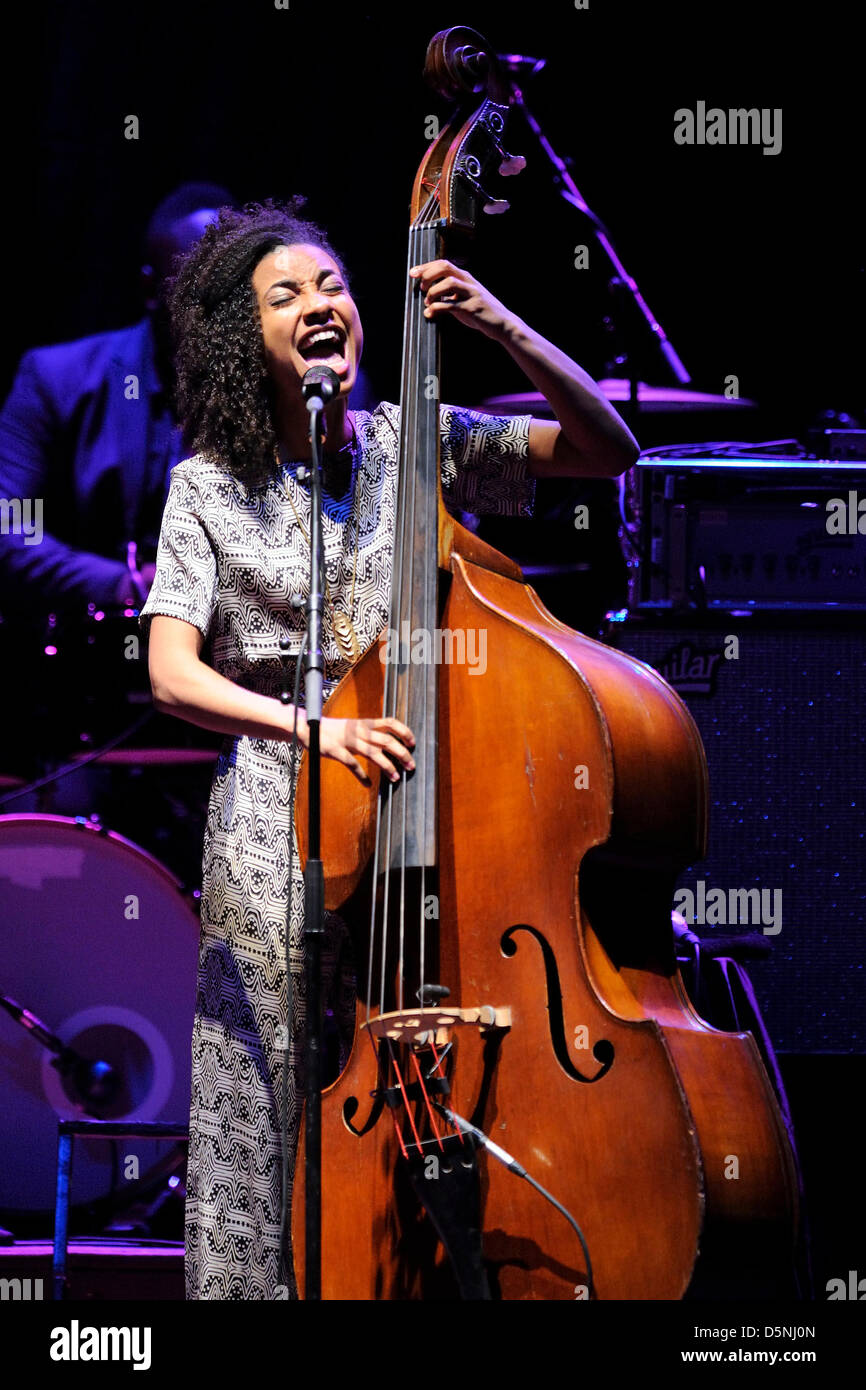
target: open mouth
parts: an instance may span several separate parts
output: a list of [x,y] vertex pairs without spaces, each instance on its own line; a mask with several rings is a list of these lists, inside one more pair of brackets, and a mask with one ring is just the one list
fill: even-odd
[[308,333],[301,339],[297,350],[306,363],[317,363],[329,366],[336,371],[348,366],[346,351],[346,336],[340,329],[328,328]]

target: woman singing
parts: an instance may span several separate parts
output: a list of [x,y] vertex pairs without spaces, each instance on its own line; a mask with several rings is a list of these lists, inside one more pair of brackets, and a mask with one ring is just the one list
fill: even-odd
[[[297,467],[310,460],[309,419],[299,386],[312,362],[335,370],[342,388],[325,413],[323,528],[327,585],[323,621],[326,696],[388,623],[397,476],[399,408],[384,402],[371,413],[348,409],[364,338],[343,267],[319,228],[299,218],[298,202],[222,212],[182,262],[172,290],[171,309],[177,346],[178,402],[188,444],[197,452],[174,468],[162,525],[155,580],[141,618],[150,631],[150,673],[156,707],[226,736],[214,773],[204,836],[200,958],[192,1049],[192,1092],[186,1216],[186,1296],[196,1299],[263,1299],[296,1294],[290,1254],[280,1269],[282,1066],[288,1064],[290,1169],[293,1173],[302,1090],[303,998],[298,997],[289,1051],[278,1044],[285,994],[288,837],[294,833],[290,785],[295,709],[279,697],[292,688],[306,620],[291,598],[308,588],[310,499]],[[443,493],[451,508],[528,515],[539,475],[615,476],[634,463],[638,446],[587,373],[511,313],[466,271],[440,259],[411,269],[432,320],[447,314],[501,344],[550,403],[557,421],[493,417],[446,405],[440,407]],[[372,710],[358,722],[322,717],[320,750],[366,782],[365,764],[375,763],[394,780],[413,767],[411,729]],[[340,1026],[350,1042],[354,1019],[353,987],[340,919],[330,915],[322,968]],[[291,972],[302,972],[304,881],[295,847],[289,940]],[[298,742],[306,747],[308,732],[302,706],[297,712]]]

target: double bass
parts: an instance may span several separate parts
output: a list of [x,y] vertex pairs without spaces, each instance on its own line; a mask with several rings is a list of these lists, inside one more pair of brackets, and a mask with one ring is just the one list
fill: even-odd
[[[328,1299],[659,1299],[772,1292],[775,1275],[791,1260],[797,1220],[797,1182],[791,1147],[752,1034],[720,1032],[696,1014],[677,969],[670,911],[677,875],[706,853],[708,782],[701,737],[683,702],[653,668],[568,628],[545,609],[515,564],[458,524],[443,506],[440,475],[437,326],[423,317],[423,297],[411,283],[406,296],[401,394],[398,500],[389,627],[332,692],[324,712],[336,718],[396,716],[416,734],[415,771],[392,784],[368,761],[369,789],[333,760],[321,767],[326,907],[350,923],[357,956],[358,1024],[349,1063],[322,1095],[322,1297]],[[508,88],[480,34],[455,27],[436,34],[428,49],[426,74],[458,110],[424,156],[413,185],[407,266],[434,260],[501,202],[485,191],[497,174],[518,170],[503,146]],[[417,635],[486,636],[486,671],[457,660],[418,659]],[[296,1275],[304,1277],[304,1143],[298,1153],[292,1217]],[[300,769],[295,812],[299,849],[306,860],[306,763]]]

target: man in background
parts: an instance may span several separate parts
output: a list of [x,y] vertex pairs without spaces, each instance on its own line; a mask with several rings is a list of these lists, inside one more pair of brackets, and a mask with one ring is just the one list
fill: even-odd
[[[109,800],[102,786],[109,778],[104,764],[94,764],[83,782],[78,773],[53,783],[37,796],[9,798],[21,783],[67,762],[134,724],[151,700],[144,653],[130,661],[126,636],[137,629],[128,615],[143,604],[152,581],[160,525],[172,469],[184,452],[174,413],[172,347],[165,288],[177,260],[217,217],[219,208],[236,202],[227,188],[209,183],[186,183],[164,198],[150,217],[143,240],[140,285],[144,316],[131,326],[25,352],[0,417],[0,640],[5,738],[0,743],[0,813],[38,810],[74,814],[105,813],[114,827],[145,841],[147,818],[124,824],[129,802],[126,786]],[[143,737],[152,744],[177,741],[176,722],[154,715]],[[373,408],[369,383],[359,375],[352,403],[359,409]]]
[[[140,278],[145,316],[132,326],[63,344],[33,349],[24,355],[0,418],[0,498],[22,500],[22,515],[31,517],[30,534],[0,534],[0,611],[8,623],[26,612],[33,619],[52,613],[84,618],[89,603],[101,609],[144,602],[150,577],[170,470],[181,454],[181,443],[172,412],[170,335],[163,293],[175,259],[200,237],[220,206],[234,202],[226,188],[193,182],[179,188],[157,206],[147,226]],[[41,536],[33,524],[38,514]]]
[[171,469],[181,456],[182,444],[173,411],[171,345],[164,289],[177,257],[200,237],[221,206],[235,202],[227,189],[210,183],[188,183],[173,191],[154,211],[145,230],[140,280],[144,317],[129,327],[25,352],[0,417],[0,663],[2,667],[5,738],[0,746],[0,812],[44,811],[89,814],[106,810],[107,769],[94,767],[49,785],[39,796],[7,800],[19,784],[64,763],[124,729],[140,717],[146,694],[146,660],[125,661],[123,611],[141,606],[148,591]]

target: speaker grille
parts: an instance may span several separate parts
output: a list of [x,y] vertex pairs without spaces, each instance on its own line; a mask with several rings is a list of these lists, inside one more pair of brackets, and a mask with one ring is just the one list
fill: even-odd
[[[712,889],[722,889],[717,915],[728,915],[728,923],[708,923],[712,903],[695,926],[700,935],[749,929],[763,931],[772,945],[772,959],[747,966],[776,1050],[791,1052],[866,1052],[864,957],[866,910],[866,820],[866,722],[862,694],[866,684],[866,635],[848,630],[747,628],[732,618],[726,631],[625,625],[615,633],[615,644],[660,670],[687,702],[704,740],[710,776],[710,821],[707,859],[684,872],[677,885],[695,894],[695,910]],[[731,889],[768,889],[763,903],[769,911],[756,923],[758,901],[731,897]],[[771,912],[776,890],[781,892],[781,930],[775,933]],[[732,653],[731,635],[738,639],[738,657]]]

